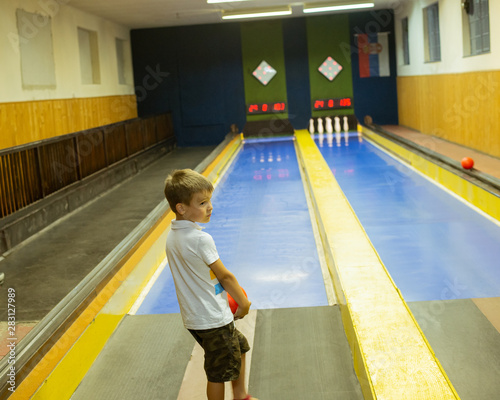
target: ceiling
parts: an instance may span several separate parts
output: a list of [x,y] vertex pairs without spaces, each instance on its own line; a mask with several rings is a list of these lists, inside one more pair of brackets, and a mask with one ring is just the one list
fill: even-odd
[[[81,10],[125,26],[131,29],[215,23],[228,23],[221,20],[221,10],[234,11],[257,8],[263,8],[275,6],[291,5],[293,14],[284,18],[303,16],[303,3],[284,0],[254,0],[238,1],[215,4],[207,4],[207,0],[69,0],[67,4]],[[369,0],[375,3],[375,9],[390,8],[394,4],[394,0]],[[332,4],[332,0],[312,0],[316,4]],[[345,4],[354,0],[335,0],[334,3]]]

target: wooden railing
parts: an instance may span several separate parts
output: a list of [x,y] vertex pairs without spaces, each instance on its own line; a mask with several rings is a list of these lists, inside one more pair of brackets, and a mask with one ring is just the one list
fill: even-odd
[[0,150],[0,218],[7,216],[67,186],[154,145],[163,141],[175,142],[175,138],[170,114],[164,114],[153,117],[134,119],[24,145]]

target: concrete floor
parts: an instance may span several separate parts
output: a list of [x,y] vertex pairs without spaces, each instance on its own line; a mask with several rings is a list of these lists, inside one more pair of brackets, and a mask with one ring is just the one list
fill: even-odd
[[[457,392],[462,400],[490,400],[499,398],[500,390],[500,334],[491,323],[488,318],[476,305],[474,299],[455,299],[453,300],[445,300],[414,302],[408,304],[431,346]],[[487,298],[488,302],[492,303],[495,299]],[[497,306],[500,305],[499,298],[496,299]]]
[[[183,168],[194,168],[214,150],[214,146],[193,148],[178,148],[158,160],[136,175],[98,197],[90,203],[52,225],[15,248],[0,263],[0,270],[5,273],[4,288],[14,288],[16,292],[16,324],[18,336],[23,336],[57,304],[103,259],[164,199],[163,190],[163,181],[172,169]],[[0,326],[7,321],[6,302],[0,302]],[[2,329],[0,339],[1,344],[5,339],[6,330]],[[0,346],[4,353],[8,347]]]
[[[261,399],[283,400],[287,399],[358,400],[363,399],[360,386],[354,371],[351,353],[344,331],[338,306],[324,306],[265,310],[257,310],[255,321],[250,329],[254,332],[251,361],[249,367],[248,391],[254,396]],[[194,340],[183,327],[180,314],[154,314],[150,315],[127,315],[106,345],[73,395],[72,400],[86,399],[105,400],[149,399],[192,400],[205,399],[206,378],[202,366],[202,359],[196,360],[196,373],[189,373],[188,363],[196,345]],[[191,388],[191,393],[187,396],[180,386],[186,381]],[[238,327],[249,339],[250,334]],[[249,317],[237,322],[245,322]],[[232,398],[229,392],[227,398]]]

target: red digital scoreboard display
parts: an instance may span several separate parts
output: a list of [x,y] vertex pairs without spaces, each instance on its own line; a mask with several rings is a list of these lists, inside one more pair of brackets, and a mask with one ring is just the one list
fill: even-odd
[[283,102],[277,102],[275,103],[261,103],[249,104],[247,107],[247,114],[258,114],[275,113],[286,112],[286,104]]
[[315,100],[313,104],[313,110],[323,110],[353,108],[352,98],[346,97],[348,98],[335,98]]

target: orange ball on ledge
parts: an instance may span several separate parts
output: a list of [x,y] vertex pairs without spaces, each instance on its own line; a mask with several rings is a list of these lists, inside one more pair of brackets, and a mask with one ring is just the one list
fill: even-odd
[[465,157],[461,160],[461,164],[464,169],[472,169],[474,164],[474,162],[472,158],[468,157]]

